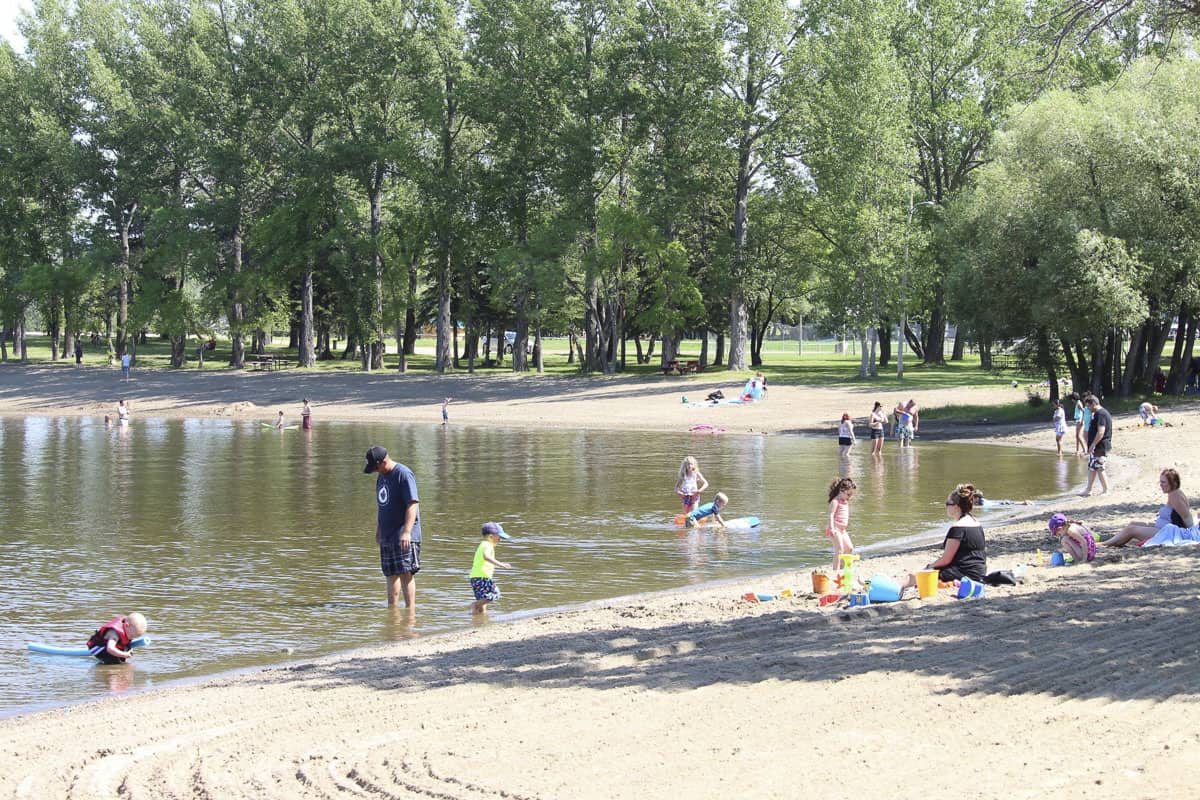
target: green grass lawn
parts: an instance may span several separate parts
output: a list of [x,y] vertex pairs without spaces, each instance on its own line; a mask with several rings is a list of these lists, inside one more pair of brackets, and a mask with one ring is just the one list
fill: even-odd
[[[906,358],[904,381],[895,378],[895,360],[875,378],[861,379],[857,377],[860,359],[859,355],[833,353],[833,342],[805,342],[805,353],[801,355],[795,342],[772,342],[764,346],[764,364],[758,368],[774,384],[868,384],[882,388],[924,388],[1005,385],[1015,378],[1025,381],[1029,378],[1004,372],[986,372],[980,369],[978,357],[970,354],[964,361],[936,367],[924,367],[909,353]],[[579,374],[577,364],[568,363],[568,340],[564,338],[543,339],[544,365],[546,374],[567,375]],[[169,369],[170,343],[156,337],[137,347],[136,369]],[[28,362],[42,365],[56,363],[66,366],[75,364],[73,357],[52,362],[48,337],[31,335],[28,340]],[[432,371],[434,341],[424,337],[418,341],[416,354],[408,359],[408,369],[415,372]],[[230,346],[228,341],[218,340],[216,349],[205,353],[204,370],[229,369]],[[624,374],[661,376],[658,350],[649,364],[635,364],[635,348],[629,346],[627,367]],[[312,369],[326,371],[361,370],[358,359],[341,360],[339,351],[334,359],[320,362]],[[703,374],[687,376],[671,376],[663,379],[678,381],[709,379],[714,375],[729,374],[733,379],[752,374],[755,370],[733,374],[721,367],[711,367]],[[97,346],[85,343],[84,365],[107,365],[107,352],[103,344]],[[684,341],[679,353],[680,359],[699,360],[700,341]],[[481,374],[511,374],[511,354],[502,365],[485,368],[476,362],[475,372]],[[396,369],[398,362],[394,341],[389,340],[385,369]],[[197,343],[191,340],[188,344],[186,369],[196,369],[195,350]],[[297,351],[278,344],[267,348],[268,352],[295,358]],[[464,358],[460,372],[467,367]]]

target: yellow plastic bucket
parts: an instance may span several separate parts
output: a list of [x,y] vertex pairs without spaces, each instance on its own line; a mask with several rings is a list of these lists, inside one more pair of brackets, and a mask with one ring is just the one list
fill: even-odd
[[819,572],[813,571],[812,577],[813,592],[822,596],[830,593],[831,589],[831,583],[829,575],[823,572]]
[[924,570],[918,572],[916,576],[918,596],[922,599],[927,599],[936,596],[938,589],[938,576],[939,574],[937,570]]

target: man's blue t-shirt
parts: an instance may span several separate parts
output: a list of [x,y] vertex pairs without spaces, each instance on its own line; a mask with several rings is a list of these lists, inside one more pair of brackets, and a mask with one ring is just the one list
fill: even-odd
[[718,510],[715,501],[711,501],[700,506],[694,511],[689,514],[690,519],[697,521],[705,517],[711,516],[718,513]]
[[[411,503],[419,501],[415,477],[411,470],[398,462],[390,473],[377,475],[378,522],[381,544],[397,544],[404,527],[407,508]],[[418,514],[411,530],[411,542],[421,543],[421,530],[418,509]]]

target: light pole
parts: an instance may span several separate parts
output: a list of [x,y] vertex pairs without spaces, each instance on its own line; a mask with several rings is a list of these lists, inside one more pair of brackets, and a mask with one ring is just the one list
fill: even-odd
[[910,263],[910,247],[909,242],[912,220],[916,206],[936,206],[936,201],[930,200],[914,203],[912,192],[910,190],[910,202],[906,222],[904,252],[904,266],[901,278],[902,304],[902,317],[898,340],[897,377],[901,381],[904,376],[904,350],[907,326],[907,282]]

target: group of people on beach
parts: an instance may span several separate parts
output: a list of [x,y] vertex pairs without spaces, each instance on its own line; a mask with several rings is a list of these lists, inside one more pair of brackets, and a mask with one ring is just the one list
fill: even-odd
[[[891,435],[896,438],[901,447],[909,447],[919,431],[919,407],[915,399],[910,399],[906,402],[898,402],[891,414]],[[868,417],[868,431],[872,446],[872,455],[881,455],[886,428],[889,422],[889,414],[883,410],[883,403],[876,401]],[[840,458],[847,457],[857,441],[854,429],[854,421],[850,413],[843,413],[838,425],[837,434]]]

